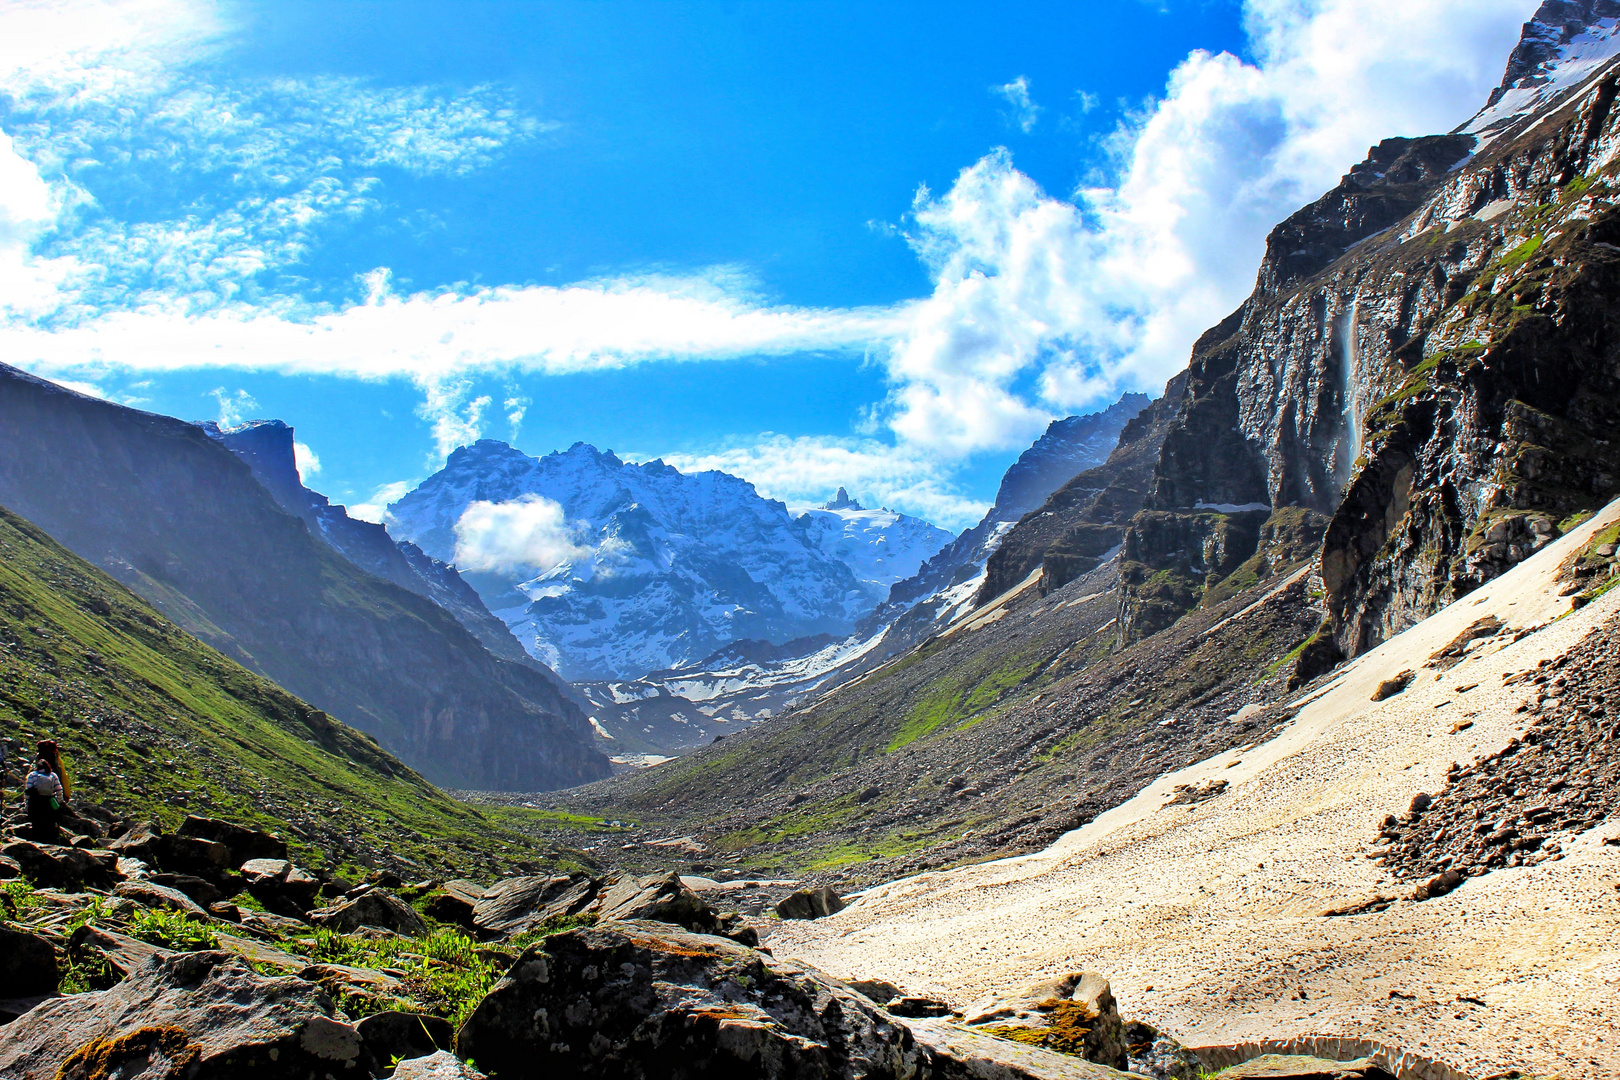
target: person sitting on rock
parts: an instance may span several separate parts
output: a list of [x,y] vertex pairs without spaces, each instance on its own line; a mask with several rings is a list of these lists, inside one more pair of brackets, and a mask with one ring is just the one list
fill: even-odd
[[65,801],[72,798],[71,782],[65,767],[57,743],[49,738],[38,741],[37,748],[37,755],[49,762],[55,775],[60,783],[62,788],[61,800]]
[[49,760],[42,756],[36,763],[33,771],[28,774],[25,784],[26,809],[30,830],[36,840],[54,840],[58,834],[58,821],[65,797],[65,791]]

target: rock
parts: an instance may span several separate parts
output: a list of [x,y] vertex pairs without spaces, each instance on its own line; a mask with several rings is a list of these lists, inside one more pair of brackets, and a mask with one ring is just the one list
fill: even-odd
[[157,866],[165,872],[191,874],[212,879],[233,869],[230,849],[222,843],[190,836],[166,835],[159,837],[154,846]]
[[672,872],[665,875],[621,879],[599,894],[588,910],[604,921],[653,921],[674,924],[699,933],[717,934],[722,929],[719,920],[706,901],[680,882],[678,874]]
[[239,909],[242,925],[248,929],[277,935],[303,933],[310,928],[305,920],[270,913]]
[[1011,995],[990,995],[969,1006],[964,1024],[994,1029],[1003,1027],[1036,1029],[1046,1032],[1044,1044],[1115,1069],[1124,1069],[1127,1057],[1123,1026],[1108,980],[1095,972],[1074,972],[1053,980],[1032,984]]
[[23,876],[21,864],[15,859],[9,856],[0,855],[0,880],[6,880],[15,879]]
[[903,991],[893,983],[884,980],[870,979],[849,981],[848,985],[853,989],[881,1005],[903,996]]
[[401,899],[386,889],[375,889],[358,898],[342,902],[310,912],[310,923],[342,933],[350,933],[365,925],[413,936],[428,934],[428,926],[416,911]]
[[1371,696],[1371,700],[1376,702],[1385,700],[1402,692],[1410,685],[1416,675],[1410,670],[1404,670],[1392,678],[1382,681]]
[[15,841],[6,845],[0,852],[17,862],[26,876],[40,886],[66,889],[76,891],[86,888],[109,888],[115,879],[117,857],[110,851],[98,851],[26,841]]
[[848,906],[831,887],[824,886],[816,889],[801,889],[792,893],[777,904],[776,911],[780,918],[802,920],[819,918],[837,913]]
[[307,965],[297,972],[298,977],[321,986],[334,1000],[345,1003],[345,1008],[351,1009],[355,998],[371,1003],[367,1011],[394,1003],[401,988],[400,980],[378,970],[330,963]]
[[59,978],[54,949],[50,941],[39,935],[20,931],[0,925],[0,989],[7,998],[29,997],[54,993],[57,989]]
[[895,1016],[911,1018],[930,1018],[950,1016],[954,1013],[949,1003],[930,997],[919,995],[903,995],[892,999],[885,1004],[885,1009]]
[[1427,792],[1418,792],[1413,796],[1408,809],[1409,814],[1416,815],[1423,813],[1432,805],[1432,798]]
[[151,1078],[184,1076],[188,1080],[235,1080],[245,1076],[330,1077],[334,1080],[369,1080],[379,1069],[355,1028],[332,1017],[331,1006],[316,987],[295,978],[259,976],[240,958],[223,951],[153,956],[113,988],[48,1000],[6,1027],[0,1046],[0,1076],[29,1076],[79,1080],[119,1076]]
[[1464,879],[1462,874],[1455,870],[1447,869],[1420,886],[1414,891],[1414,898],[1419,901],[1444,895],[1452,891],[1460,885]]
[[402,1059],[419,1058],[449,1049],[453,1044],[454,1033],[448,1021],[433,1015],[395,1011],[386,1011],[372,1014],[360,1020],[355,1026],[373,1056],[380,1064]]
[[134,823],[114,840],[109,841],[108,848],[121,855],[140,860],[150,865],[156,862],[158,845],[163,836],[155,822],[147,820]]
[[255,965],[276,967],[291,974],[296,974],[308,966],[308,960],[288,953],[253,939],[222,933],[216,934],[220,949],[227,950],[243,957]]
[[54,994],[39,995],[16,998],[0,999],[0,1026],[8,1024],[30,1011],[42,1003],[59,996]]
[[499,1076],[565,1076],[582,1080],[633,1077],[904,1077],[916,1075],[926,1059],[908,1029],[859,995],[808,967],[774,959],[725,939],[690,933],[669,925],[643,922],[606,924],[563,932],[527,949],[472,1013],[457,1035],[457,1053]]
[[222,843],[229,851],[229,865],[238,868],[245,862],[257,859],[286,859],[288,855],[286,842],[277,835],[227,822],[189,814],[178,830],[178,835]]
[[243,909],[236,905],[225,901],[217,901],[206,906],[209,914],[217,919],[234,923],[240,923],[243,918]]
[[68,948],[70,953],[81,958],[89,958],[103,962],[121,977],[126,977],[154,957],[169,957],[177,954],[131,937],[87,924],[79,927],[69,939]]
[[529,876],[503,880],[486,890],[474,905],[473,920],[475,930],[484,938],[509,937],[538,927],[552,917],[578,913],[595,897],[597,884],[587,877]]
[[269,911],[287,917],[302,917],[314,907],[321,884],[316,877],[286,860],[265,858],[249,860],[241,865],[240,870],[248,891]]
[[428,916],[438,921],[473,929],[475,925],[474,914],[476,906],[486,890],[484,886],[466,880],[453,880],[446,882],[430,895],[424,905],[424,910]]
[[442,1050],[428,1056],[402,1060],[393,1073],[394,1080],[486,1080],[483,1074],[474,1069],[450,1053]]
[[1219,1074],[1222,1080],[1395,1080],[1390,1074],[1366,1059],[1340,1062],[1303,1055],[1286,1055],[1273,1054],[1261,1056],[1223,1070]]
[[936,1018],[906,1022],[919,1046],[924,1051],[928,1064],[917,1080],[1082,1080],[1137,1080],[1129,1074],[1073,1056],[1010,1040],[992,1037]]
[[[179,891],[203,907],[209,907],[217,902],[227,899],[227,893],[216,884],[205,879],[193,875],[158,872],[143,875],[155,884]],[[126,878],[138,875],[125,874]]]
[[1143,1021],[1129,1021],[1124,1027],[1129,1072],[1159,1080],[1198,1080],[1206,1071],[1201,1059],[1179,1042]]
[[148,907],[164,908],[195,917],[200,920],[206,920],[209,914],[189,897],[177,890],[148,881],[126,881],[118,884],[114,890],[114,895],[128,899]]

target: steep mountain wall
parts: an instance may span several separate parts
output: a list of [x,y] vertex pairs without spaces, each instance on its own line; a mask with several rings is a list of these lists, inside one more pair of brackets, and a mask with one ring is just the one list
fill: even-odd
[[446,785],[530,790],[571,785],[607,775],[607,761],[591,747],[583,716],[541,673],[496,659],[438,605],[360,569],[312,536],[304,522],[284,511],[242,462],[192,424],[95,400],[0,365],[0,501],[147,599],[185,629],[323,710],[369,733],[432,781]]
[[[1175,419],[1157,463],[1149,507],[1132,522],[1124,547],[1141,572],[1127,575],[1121,622],[1126,635],[1153,632],[1191,606],[1260,544],[1261,520],[1288,507],[1330,516],[1321,562],[1332,642],[1353,656],[1507,569],[1558,535],[1573,515],[1604,503],[1620,483],[1612,444],[1620,432],[1613,304],[1620,223],[1613,162],[1617,147],[1614,60],[1580,55],[1592,73],[1544,101],[1523,94],[1558,84],[1542,52],[1540,60],[1518,56],[1492,109],[1472,126],[1489,131],[1383,142],[1337,188],[1274,230],[1253,296],[1196,350]],[[1585,42],[1591,35],[1533,23],[1526,38]]]

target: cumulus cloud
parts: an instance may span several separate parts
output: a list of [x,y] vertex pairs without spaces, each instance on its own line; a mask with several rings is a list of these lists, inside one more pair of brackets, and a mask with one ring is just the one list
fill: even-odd
[[591,551],[578,542],[578,526],[566,520],[562,507],[555,501],[533,494],[508,502],[475,501],[466,508],[454,527],[456,539],[454,563],[462,569],[493,571],[545,571],[563,562],[586,557]]
[[1029,91],[1029,82],[1026,76],[1020,75],[1009,83],[992,87],[990,92],[1005,101],[1009,107],[1009,111],[1003,114],[1009,124],[1026,134],[1031,133],[1036,125],[1041,107],[1034,102]]
[[306,444],[302,442],[294,441],[294,448],[295,466],[301,480],[307,484],[311,478],[321,471],[321,463],[317,454]]

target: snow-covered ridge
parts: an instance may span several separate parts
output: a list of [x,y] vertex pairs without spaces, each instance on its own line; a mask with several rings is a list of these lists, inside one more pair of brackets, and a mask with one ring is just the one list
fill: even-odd
[[1490,103],[1459,130],[1488,140],[1586,80],[1620,52],[1620,3],[1615,0],[1547,0],[1525,26],[1521,40],[1511,56],[1502,86],[1492,93]]
[[[890,582],[911,572],[949,536],[925,522],[887,511],[860,511],[857,504],[792,512],[780,501],[762,498],[746,480],[716,471],[685,474],[660,461],[633,464],[583,443],[538,459],[492,439],[455,450],[442,470],[389,508],[390,530],[442,560],[468,556],[476,525],[481,560],[466,575],[530,653],[572,680],[620,680],[691,664],[740,639],[780,642],[822,634],[844,637],[876,606]],[[522,542],[505,543],[502,530],[531,530]]]

